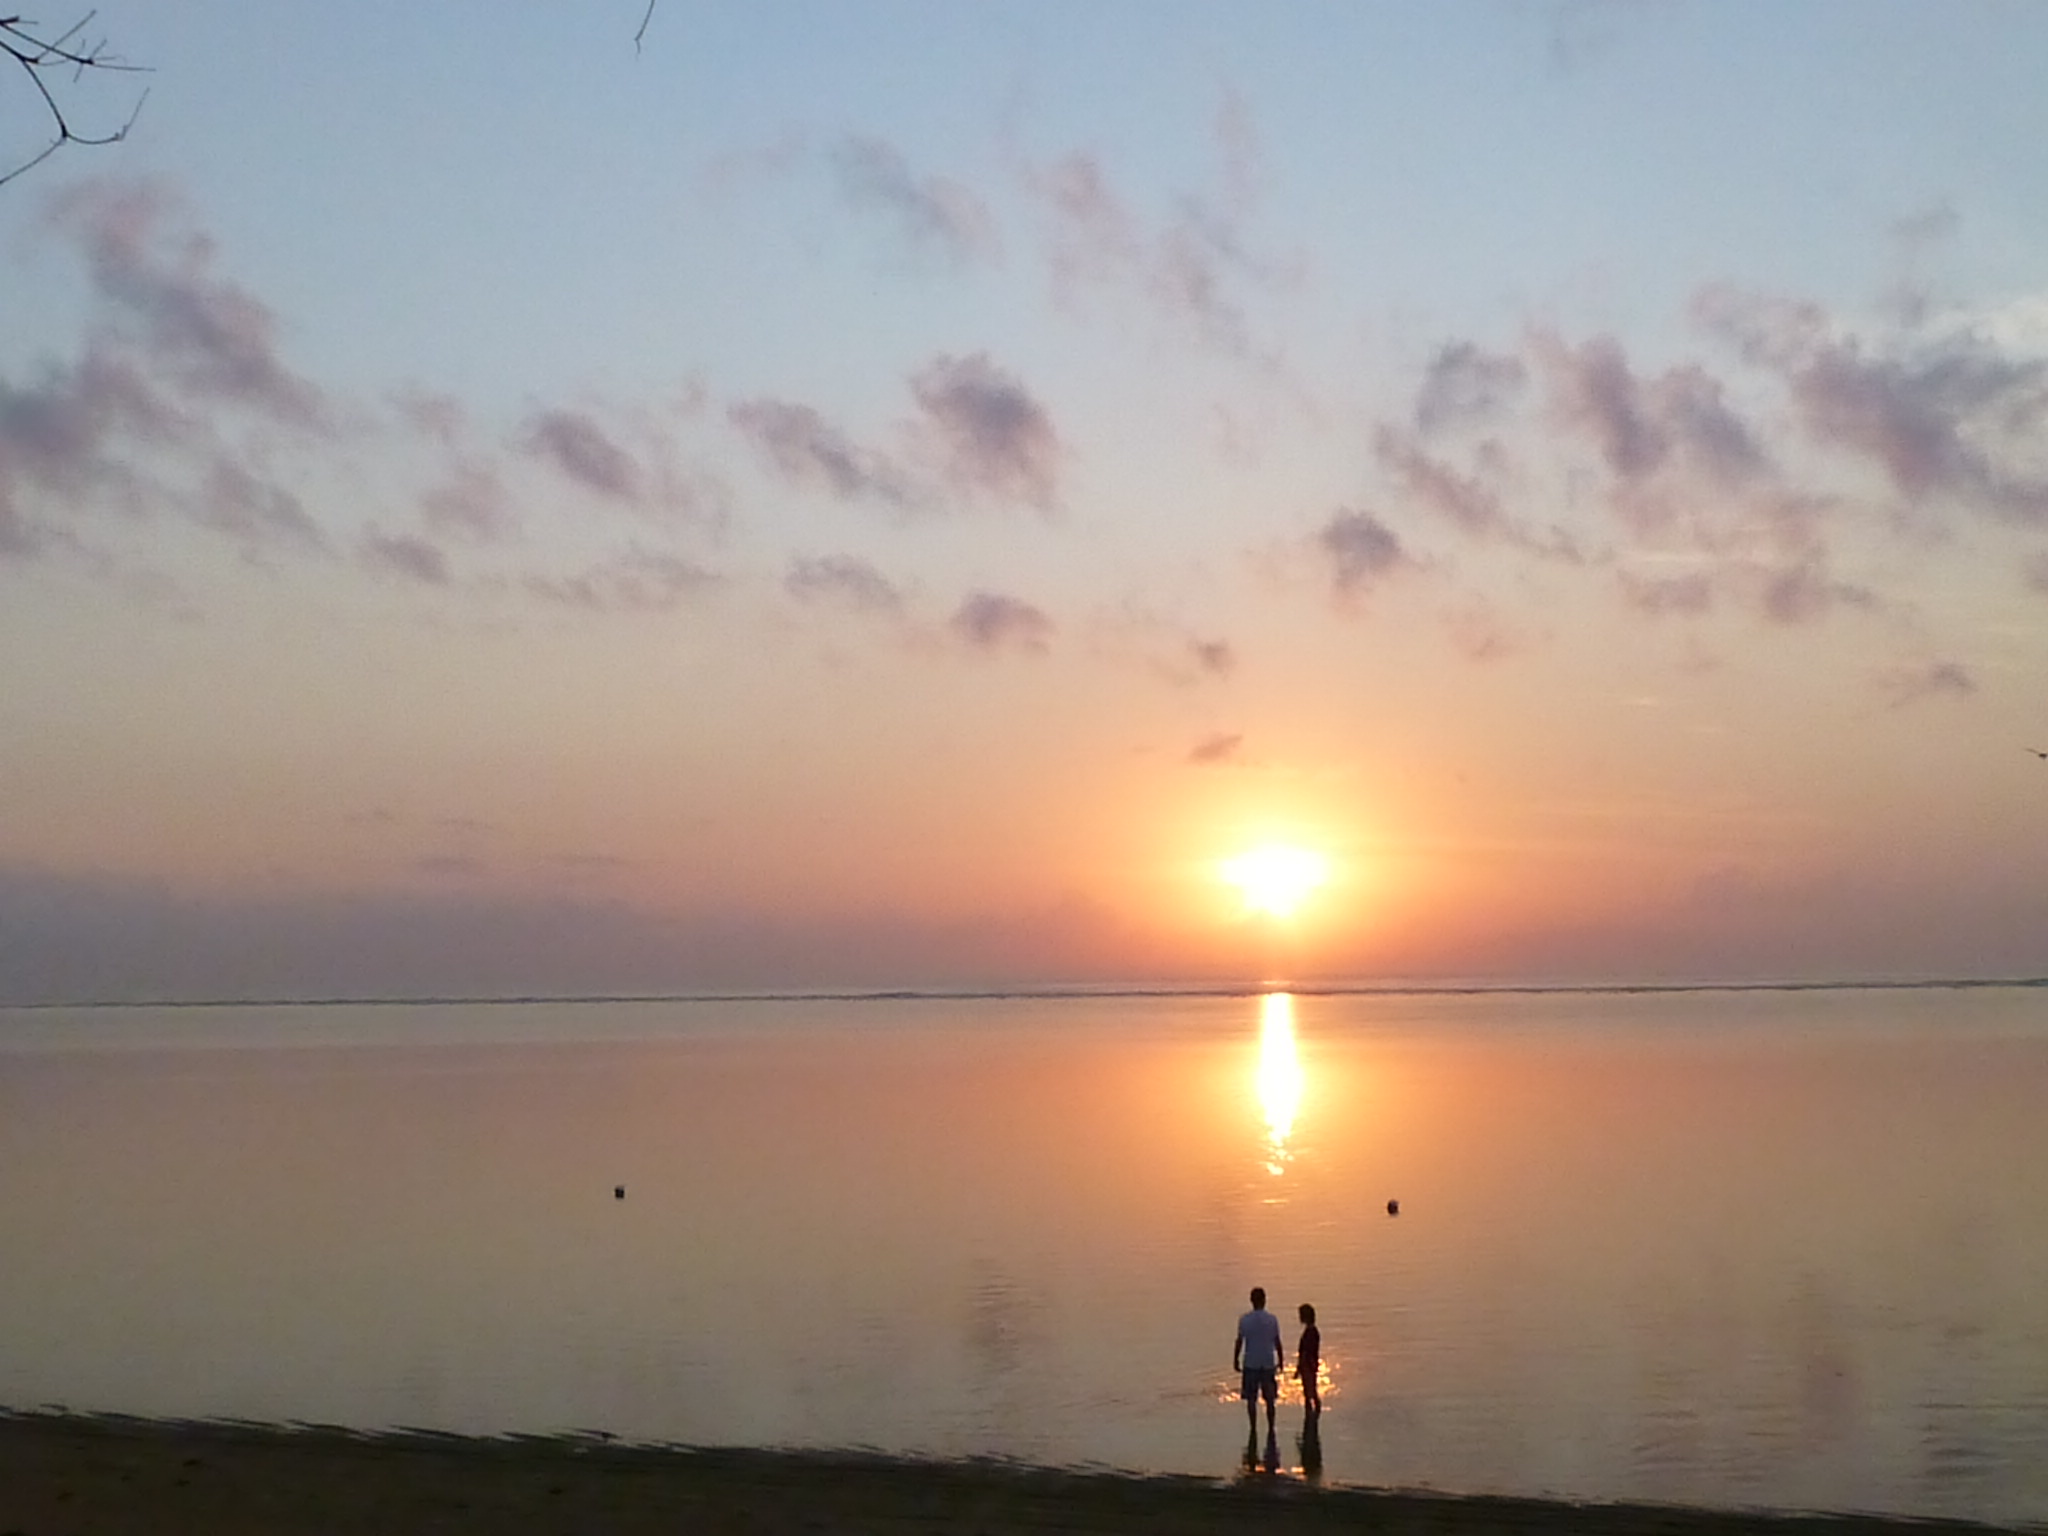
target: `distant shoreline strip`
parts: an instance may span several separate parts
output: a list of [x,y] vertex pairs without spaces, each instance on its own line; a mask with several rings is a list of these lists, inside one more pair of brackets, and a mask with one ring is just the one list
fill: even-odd
[[178,999],[84,999],[0,1003],[0,1012],[86,1009],[401,1008],[465,1006],[550,1006],[616,1004],[707,1004],[797,1002],[857,1003],[1243,999],[1281,992],[1297,997],[1415,997],[1647,995],[2034,989],[2048,988],[2048,977],[1938,978],[1898,979],[1609,983],[1423,983],[1297,983],[1261,982],[988,988],[912,988],[821,990],[739,990],[714,992],[224,998]]

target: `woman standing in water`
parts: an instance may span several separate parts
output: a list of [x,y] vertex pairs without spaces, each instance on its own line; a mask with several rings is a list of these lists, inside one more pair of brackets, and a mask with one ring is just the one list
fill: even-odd
[[1302,1385],[1306,1415],[1311,1419],[1318,1417],[1322,1409],[1319,1380],[1320,1358],[1320,1337],[1314,1305],[1302,1302],[1297,1312],[1303,1328],[1296,1354],[1296,1374]]

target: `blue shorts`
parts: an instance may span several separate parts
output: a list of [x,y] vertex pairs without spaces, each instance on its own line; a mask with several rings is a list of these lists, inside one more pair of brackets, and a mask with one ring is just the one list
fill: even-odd
[[1241,1384],[1241,1399],[1249,1402],[1260,1396],[1269,1404],[1277,1401],[1277,1368],[1268,1367],[1259,1369],[1243,1369]]

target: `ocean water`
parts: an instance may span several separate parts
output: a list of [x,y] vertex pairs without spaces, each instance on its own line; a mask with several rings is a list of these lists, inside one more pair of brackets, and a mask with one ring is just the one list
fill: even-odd
[[1291,1381],[1275,1447],[1282,1475],[1406,1487],[2048,1521],[2048,988],[712,1001],[0,1011],[0,1406],[515,1432],[586,1430],[651,1441],[849,1447],[1233,1477],[1248,1449],[1229,1350],[1249,1286],[1264,1285],[1293,1351],[1298,1302],[1318,1307],[1328,1407],[1312,1441]]

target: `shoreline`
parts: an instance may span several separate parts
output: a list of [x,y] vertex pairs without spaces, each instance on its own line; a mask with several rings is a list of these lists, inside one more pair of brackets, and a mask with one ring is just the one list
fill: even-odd
[[1240,1536],[1251,1521],[1262,1536],[1375,1529],[1415,1536],[1904,1536],[1975,1536],[2029,1528],[1917,1517],[1731,1510],[1313,1485],[1272,1475],[1225,1480],[1034,1467],[1006,1462],[921,1460],[866,1453],[647,1445],[585,1435],[474,1437],[422,1430],[358,1431],[336,1426],[169,1420],[0,1409],[0,1536],[123,1536],[188,1531],[221,1536],[361,1536],[433,1531],[443,1536],[695,1533],[817,1531],[893,1536],[959,1531],[998,1536],[1126,1532]]

